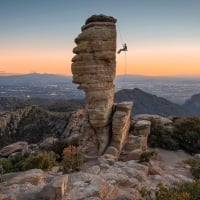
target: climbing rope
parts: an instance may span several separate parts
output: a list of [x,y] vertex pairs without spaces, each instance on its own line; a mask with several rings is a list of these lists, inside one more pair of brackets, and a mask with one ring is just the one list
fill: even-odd
[[[124,63],[125,61],[124,72],[122,82],[125,83],[125,81],[127,70],[127,58],[126,51],[124,51]],[[122,36],[119,25],[117,22],[117,28],[119,33],[120,39],[122,46],[124,46],[125,42],[124,44]]]
[[120,39],[122,46],[124,45],[122,36],[119,25],[117,22],[117,27],[120,37]]
[[127,56],[125,51],[124,53],[125,57],[124,55],[125,62],[124,73],[123,79],[123,83],[125,83],[126,74],[127,68]]

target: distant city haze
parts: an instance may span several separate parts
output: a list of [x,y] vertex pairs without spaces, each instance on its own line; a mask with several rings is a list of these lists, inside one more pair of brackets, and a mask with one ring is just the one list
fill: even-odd
[[200,28],[199,24],[200,14],[199,10],[200,6],[200,1],[194,0],[171,0],[167,1],[153,0],[136,0],[126,0],[122,1],[110,0],[95,1],[87,0],[83,1],[79,0],[73,1],[63,1],[43,0],[39,1],[29,0],[11,1],[2,0],[0,8],[0,74],[5,73],[14,73],[21,74],[34,72],[56,74],[71,75],[71,59],[73,56],[72,50],[75,46],[74,39],[81,31],[81,27],[85,22],[88,17],[94,14],[104,14],[113,16],[118,19],[117,30],[117,49],[121,48],[123,43],[127,42],[128,50],[126,53],[117,54],[117,74],[135,74],[155,76],[200,76]]

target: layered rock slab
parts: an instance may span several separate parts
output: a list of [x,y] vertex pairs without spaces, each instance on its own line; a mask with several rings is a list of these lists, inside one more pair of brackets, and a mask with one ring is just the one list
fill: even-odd
[[127,111],[119,111],[119,107],[123,107],[122,104],[117,105],[113,103],[115,86],[113,82],[115,78],[116,68],[116,28],[115,24],[117,20],[114,17],[102,15],[94,15],[86,20],[85,24],[81,29],[82,31],[75,40],[77,46],[72,50],[76,54],[72,59],[71,69],[73,74],[73,82],[79,85],[78,89],[84,89],[86,96],[86,100],[85,119],[81,128],[83,136],[82,143],[84,153],[89,158],[95,158],[104,154],[110,143],[112,148],[117,148],[117,152],[115,156],[118,157],[124,143],[116,140],[120,140],[124,141],[124,136],[126,138],[129,127],[130,111],[132,107],[131,103],[125,110]]
[[[86,133],[84,137],[87,140],[83,140],[85,148],[85,152],[90,153],[92,152],[92,155],[99,155],[103,154],[107,145],[108,145],[110,136],[109,135],[110,130],[109,125],[112,113],[113,102],[114,94],[114,86],[113,82],[115,77],[116,65],[116,54],[115,56],[116,48],[116,29],[115,24],[117,20],[112,17],[101,15],[96,15],[88,18],[85,24],[82,28],[82,32],[75,40],[77,46],[72,50],[76,54],[72,60],[72,64],[73,82],[79,84],[79,88],[84,90],[86,94],[86,107],[84,133]],[[94,147],[92,151],[91,150],[92,145]]]

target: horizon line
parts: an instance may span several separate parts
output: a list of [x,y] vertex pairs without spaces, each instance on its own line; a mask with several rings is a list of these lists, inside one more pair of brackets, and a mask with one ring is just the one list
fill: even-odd
[[[189,77],[192,78],[196,78],[200,77],[200,74],[196,75],[183,75],[179,74],[171,75],[153,75],[137,74],[117,74],[116,77],[119,76],[130,76],[147,77],[161,77],[165,78],[170,77],[175,77],[173,78],[178,77],[182,78],[186,77],[185,78]],[[48,72],[42,73],[37,72],[23,73],[14,73],[0,72],[0,77],[13,76],[18,76],[34,74],[43,75],[50,75],[61,76],[72,77],[73,75],[55,73],[46,73]]]

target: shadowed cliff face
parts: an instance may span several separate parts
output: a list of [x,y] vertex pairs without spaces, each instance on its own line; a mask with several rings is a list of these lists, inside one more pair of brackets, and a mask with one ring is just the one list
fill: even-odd
[[187,100],[183,106],[184,108],[197,115],[200,116],[200,94],[196,94],[194,95],[189,99]]
[[34,106],[28,106],[26,107],[17,109],[13,111],[0,114],[0,147],[19,141],[24,140],[30,143],[37,143],[43,140],[47,137],[52,136],[60,136],[63,132],[68,123],[69,118],[70,114],[68,113],[64,113],[50,112],[44,109],[39,108]]
[[134,110],[131,115],[142,114],[155,114],[163,116],[187,116],[192,115],[192,112],[187,111],[186,107],[181,106],[171,102],[161,97],[159,97],[143,91],[137,88],[133,89],[127,89],[121,90],[115,93],[115,100],[116,102],[125,101],[134,101]]

